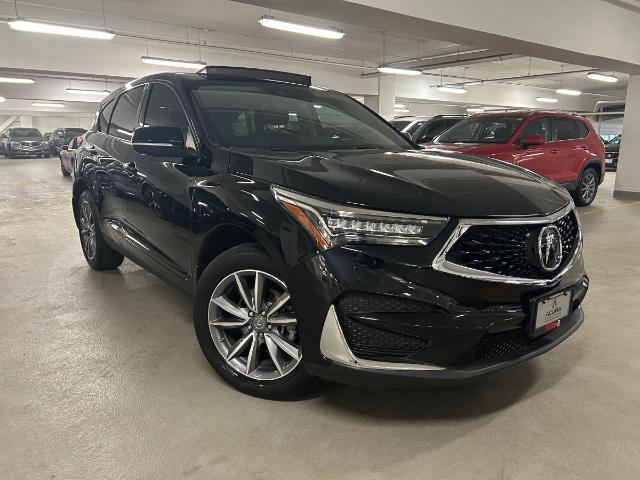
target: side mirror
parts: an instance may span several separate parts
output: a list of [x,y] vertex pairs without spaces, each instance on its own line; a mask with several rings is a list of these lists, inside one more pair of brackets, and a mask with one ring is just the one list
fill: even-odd
[[186,148],[182,130],[177,127],[144,126],[136,128],[133,133],[132,140],[133,149],[138,153],[147,155],[167,157],[191,157],[195,156],[195,151],[191,149]]
[[69,149],[68,145],[64,145],[60,148],[63,150],[66,151],[70,150]]
[[541,145],[545,143],[545,140],[543,136],[538,136],[530,135],[532,136],[527,136],[522,139],[522,146],[526,148],[526,147],[537,146]]

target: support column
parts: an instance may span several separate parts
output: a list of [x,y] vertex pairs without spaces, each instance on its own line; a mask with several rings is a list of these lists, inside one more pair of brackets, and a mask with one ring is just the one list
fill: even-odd
[[33,126],[32,116],[28,116],[22,115],[20,117],[20,124],[22,128],[32,128]]
[[395,75],[380,75],[378,78],[378,96],[366,96],[364,104],[373,110],[388,121],[394,118],[394,110],[396,86],[396,79]]
[[617,170],[614,193],[614,197],[619,198],[636,198],[640,199],[640,158],[637,153],[640,152],[640,74],[636,75],[630,75],[628,84],[622,135]]

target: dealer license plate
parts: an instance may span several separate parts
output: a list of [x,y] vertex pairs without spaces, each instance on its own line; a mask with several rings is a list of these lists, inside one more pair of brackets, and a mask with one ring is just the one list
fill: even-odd
[[559,326],[561,320],[565,317],[569,315],[571,306],[571,291],[567,291],[537,300],[534,328],[534,334],[537,334],[552,330]]

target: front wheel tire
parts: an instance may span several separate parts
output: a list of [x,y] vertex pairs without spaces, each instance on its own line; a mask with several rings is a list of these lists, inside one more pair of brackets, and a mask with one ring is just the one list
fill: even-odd
[[198,283],[194,301],[194,324],[198,340],[205,357],[220,376],[240,391],[263,398],[280,399],[297,397],[311,390],[318,380],[306,372],[303,363],[298,325],[286,284],[282,281],[267,254],[255,244],[245,244],[233,248],[221,254],[208,265]]
[[576,205],[581,206],[587,206],[591,204],[595,198],[598,187],[598,176],[596,172],[593,168],[587,168],[579,178],[577,187],[573,195]]
[[88,189],[80,194],[76,211],[82,248],[86,260],[90,267],[98,271],[113,269],[117,268],[124,260],[124,256],[107,245],[105,241],[99,226],[99,218],[97,208],[93,196]]

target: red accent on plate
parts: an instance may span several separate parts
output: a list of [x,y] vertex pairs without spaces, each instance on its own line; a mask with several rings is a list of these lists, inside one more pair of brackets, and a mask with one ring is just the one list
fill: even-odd
[[559,322],[558,321],[554,321],[544,326],[544,333],[547,333],[553,330],[558,327]]

